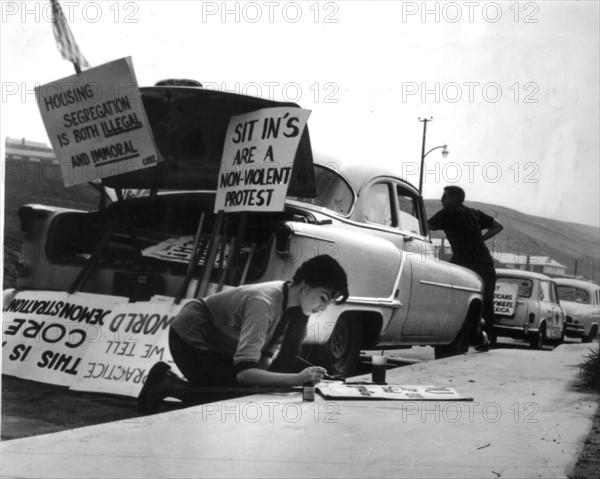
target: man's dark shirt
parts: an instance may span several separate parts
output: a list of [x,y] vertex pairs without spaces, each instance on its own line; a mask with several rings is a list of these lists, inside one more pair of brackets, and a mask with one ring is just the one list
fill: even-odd
[[473,265],[485,263],[493,263],[493,259],[482,238],[481,229],[490,229],[495,219],[479,210],[460,205],[460,206],[444,208],[437,213],[428,221],[431,230],[444,230],[452,249],[453,254],[451,262],[466,267]]

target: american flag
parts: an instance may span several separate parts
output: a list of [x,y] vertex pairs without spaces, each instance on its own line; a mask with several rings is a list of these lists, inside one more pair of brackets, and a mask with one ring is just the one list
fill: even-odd
[[59,3],[57,0],[51,0],[52,10],[53,33],[59,50],[63,58],[72,62],[78,70],[81,66],[90,68],[90,65],[81,52],[75,40]]

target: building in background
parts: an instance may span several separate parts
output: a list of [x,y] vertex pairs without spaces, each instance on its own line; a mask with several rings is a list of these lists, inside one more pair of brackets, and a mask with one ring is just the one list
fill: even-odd
[[[551,276],[565,276],[566,272],[566,266],[559,263],[553,259],[547,256],[534,256],[520,255],[513,253],[503,253],[494,251],[492,247],[491,251],[495,264],[495,268],[502,268],[524,270],[541,273]],[[446,239],[432,238],[437,258],[447,261],[451,260],[452,255],[452,250],[450,244]]]
[[5,158],[8,160],[27,160],[33,162],[48,161],[46,162],[58,163],[53,149],[44,143],[26,140],[25,138],[17,139],[6,137],[5,142]]

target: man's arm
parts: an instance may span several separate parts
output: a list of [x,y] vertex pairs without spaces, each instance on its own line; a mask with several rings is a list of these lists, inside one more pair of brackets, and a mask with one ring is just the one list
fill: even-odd
[[501,222],[494,218],[491,227],[487,230],[485,234],[482,235],[482,241],[486,241],[491,238],[497,234],[504,228]]

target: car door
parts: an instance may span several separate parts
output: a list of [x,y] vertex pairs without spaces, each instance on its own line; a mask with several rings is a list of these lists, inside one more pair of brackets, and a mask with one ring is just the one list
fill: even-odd
[[408,315],[401,332],[403,342],[418,344],[425,341],[429,344],[455,337],[462,324],[462,320],[454,324],[448,322],[453,309],[455,294],[452,285],[448,263],[441,261],[435,256],[435,251],[430,242],[426,240],[426,233],[421,199],[399,183],[395,185],[394,208],[397,214],[397,227],[404,237],[403,254],[406,262],[410,265],[411,277],[411,291]]
[[555,282],[546,280],[540,280],[540,300],[541,316],[546,319],[546,336],[551,339],[557,339],[561,337],[563,328],[564,314],[558,302],[558,295]]

